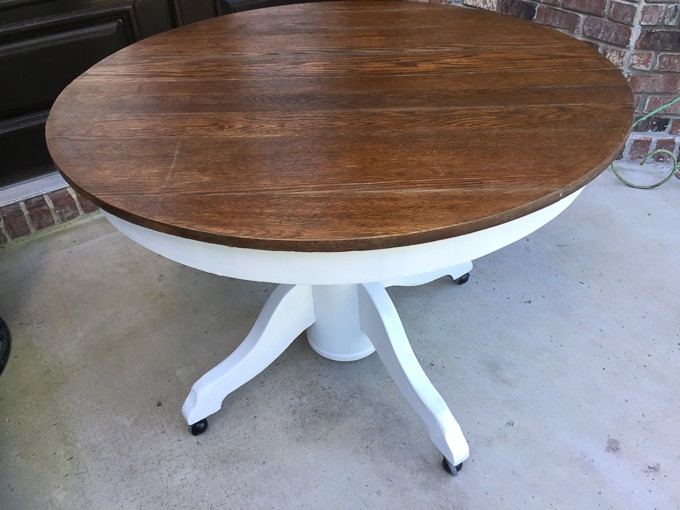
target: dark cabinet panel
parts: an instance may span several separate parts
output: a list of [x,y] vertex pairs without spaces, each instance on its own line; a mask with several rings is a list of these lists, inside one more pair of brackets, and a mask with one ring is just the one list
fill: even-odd
[[9,183],[32,178],[53,170],[53,166],[44,139],[44,127],[47,117],[47,112],[14,118],[11,122],[0,123],[0,182],[4,181]]
[[129,43],[121,19],[82,28],[35,37],[24,44],[16,44],[0,47],[0,68],[10,71],[7,77],[0,82],[0,110],[7,116],[49,106],[66,85],[94,64]]
[[219,2],[215,3],[207,2],[197,2],[194,0],[176,0],[176,10],[179,22],[182,24],[188,24],[212,17],[220,13],[221,10]]
[[234,13],[239,12],[263,8],[300,3],[309,3],[323,1],[331,1],[329,0],[223,0],[229,5],[229,11]]
[[54,170],[44,141],[44,124],[52,104],[64,87],[92,65],[121,48],[143,38],[192,22],[231,11],[223,0],[0,0],[0,187]]

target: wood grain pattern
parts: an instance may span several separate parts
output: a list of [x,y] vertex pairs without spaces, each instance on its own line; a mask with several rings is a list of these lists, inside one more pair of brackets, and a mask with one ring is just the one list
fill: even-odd
[[58,168],[75,188],[106,210],[129,221],[167,233],[221,244],[271,250],[316,251],[366,250],[433,241],[497,225],[549,205],[586,184],[606,168],[624,144],[633,115],[633,97],[620,71],[588,46],[554,30],[507,16],[432,4],[362,1],[301,4],[246,12],[201,22],[144,40],[107,58],[72,83],[55,103],[47,124],[48,147]]

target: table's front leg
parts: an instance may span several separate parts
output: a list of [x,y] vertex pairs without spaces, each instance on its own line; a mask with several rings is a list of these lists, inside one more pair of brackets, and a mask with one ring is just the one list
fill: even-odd
[[183,414],[193,434],[201,433],[207,426],[205,418],[219,410],[225,397],[260,373],[268,366],[306,329],[314,322],[315,318],[311,286],[304,285],[280,285],[274,291],[265,304],[256,322],[250,332],[238,348],[223,361],[205,374],[195,383],[182,408]]
[[469,448],[461,429],[443,399],[426,376],[411,347],[398,314],[384,287],[380,283],[364,284],[359,287],[360,315],[361,328],[368,335],[386,368],[402,393],[426,425],[431,439],[444,456],[449,469],[454,474],[469,456]]

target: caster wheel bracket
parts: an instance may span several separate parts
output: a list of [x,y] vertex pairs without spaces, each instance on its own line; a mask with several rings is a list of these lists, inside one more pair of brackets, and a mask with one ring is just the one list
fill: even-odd
[[189,426],[189,431],[193,436],[197,436],[204,433],[208,427],[208,422],[205,418],[195,423],[190,425]]
[[443,457],[442,464],[443,468],[450,474],[454,476],[456,476],[461,469],[462,469],[463,463],[457,464],[459,465],[454,466],[450,463],[446,457]]
[[467,273],[454,280],[454,282],[458,285],[462,285],[468,282],[470,277],[470,273]]

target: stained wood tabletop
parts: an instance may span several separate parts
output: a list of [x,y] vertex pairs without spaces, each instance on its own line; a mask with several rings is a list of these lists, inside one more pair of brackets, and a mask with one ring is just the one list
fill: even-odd
[[384,1],[297,4],[228,15],[173,30],[136,43],[103,60],[72,83],[58,98],[49,116],[46,133],[50,153],[68,183],[103,209],[131,222],[174,235],[226,245],[271,250],[316,251],[368,250],[427,242],[456,236],[503,223],[552,204],[592,180],[615,158],[625,141],[633,116],[633,97],[621,72],[589,46],[555,30],[508,16],[451,6]]

